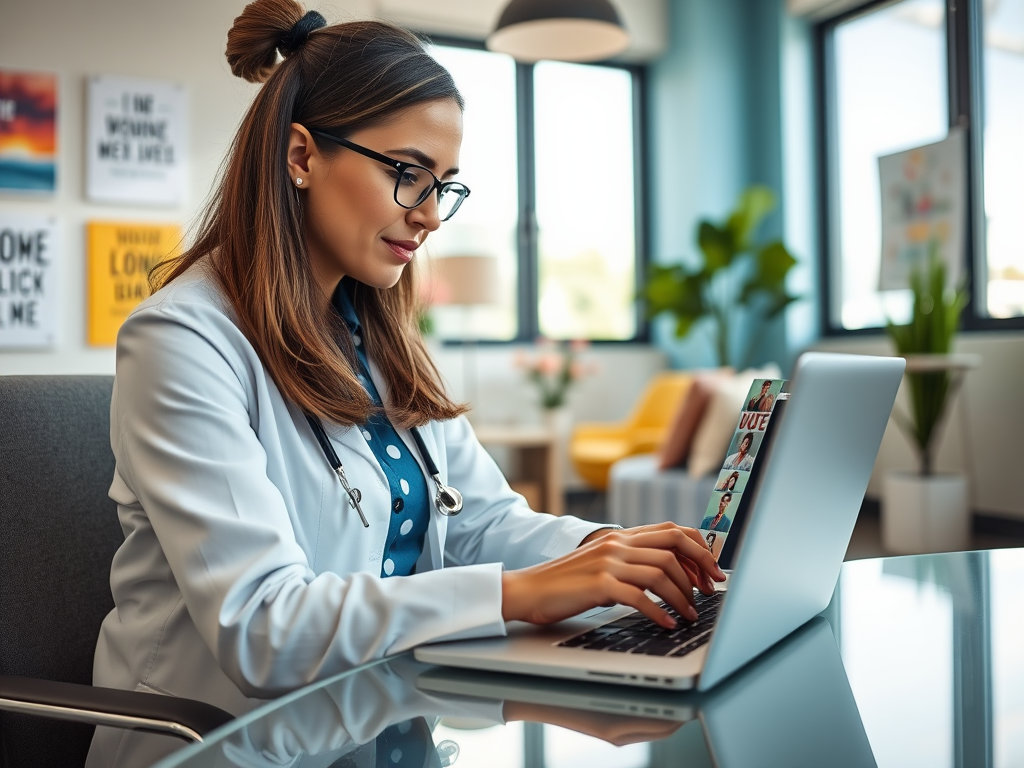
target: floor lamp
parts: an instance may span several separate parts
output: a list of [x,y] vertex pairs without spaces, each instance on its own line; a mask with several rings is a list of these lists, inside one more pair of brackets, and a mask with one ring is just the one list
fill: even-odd
[[463,373],[466,398],[472,407],[476,400],[475,341],[480,337],[474,331],[471,321],[472,307],[497,304],[500,300],[499,277],[496,257],[477,255],[452,255],[431,259],[431,277],[436,286],[434,305],[458,306],[462,308],[461,334],[459,340],[463,342]]

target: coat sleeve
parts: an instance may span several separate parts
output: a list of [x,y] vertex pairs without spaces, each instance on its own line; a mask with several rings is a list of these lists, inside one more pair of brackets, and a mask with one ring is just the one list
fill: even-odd
[[116,499],[121,503],[138,503],[152,527],[192,621],[224,672],[247,696],[267,698],[335,674],[353,666],[430,641],[502,634],[500,565],[490,564],[384,579],[370,573],[314,573],[298,541],[283,495],[269,478],[267,456],[254,428],[254,389],[267,386],[246,361],[253,352],[232,322],[211,308],[195,310],[199,317],[158,305],[133,314],[119,332],[111,437],[119,476],[134,498]]
[[499,468],[477,439],[466,418],[458,418],[444,423],[444,442],[448,468],[448,483],[461,490],[464,500],[464,512],[449,519],[445,551],[446,562],[455,565],[500,562],[509,570],[527,567],[570,553],[589,533],[610,525],[585,521],[571,516],[557,517],[531,510],[523,497],[512,490]]

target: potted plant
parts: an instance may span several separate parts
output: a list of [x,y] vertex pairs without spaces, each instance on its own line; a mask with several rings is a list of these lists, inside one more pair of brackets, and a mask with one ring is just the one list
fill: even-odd
[[[648,319],[667,312],[675,318],[675,336],[683,339],[700,326],[709,331],[719,366],[733,365],[739,370],[749,366],[769,320],[777,316],[797,298],[786,290],[786,277],[796,261],[780,240],[758,244],[754,238],[764,218],[775,206],[775,196],[767,187],[753,186],[743,192],[736,207],[723,222],[700,220],[697,230],[697,243],[703,258],[699,264],[652,265],[642,297],[646,302]],[[735,344],[745,335],[745,343]],[[737,354],[737,345],[743,350]]]
[[969,543],[970,521],[965,478],[960,475],[935,473],[935,460],[938,429],[946,413],[953,388],[953,371],[971,366],[951,355],[952,345],[967,298],[966,290],[946,287],[946,267],[937,257],[934,245],[923,268],[912,270],[909,281],[914,300],[910,320],[903,326],[888,322],[887,332],[898,355],[906,357],[908,362],[905,378],[910,406],[910,416],[895,408],[892,416],[916,451],[919,471],[912,473],[888,472],[883,479],[882,502],[882,542],[885,549],[896,552],[924,552],[964,548]]

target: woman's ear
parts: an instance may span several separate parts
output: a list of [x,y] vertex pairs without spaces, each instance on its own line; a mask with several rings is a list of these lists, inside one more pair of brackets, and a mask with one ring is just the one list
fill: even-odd
[[302,125],[298,123],[292,123],[290,127],[289,139],[286,157],[289,174],[294,185],[307,188],[312,180],[312,167],[319,158],[319,153],[315,143],[309,131]]

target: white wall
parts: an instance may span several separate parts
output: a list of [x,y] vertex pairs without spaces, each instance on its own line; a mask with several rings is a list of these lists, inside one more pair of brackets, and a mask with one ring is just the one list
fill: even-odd
[[[114,349],[88,347],[85,341],[85,223],[90,220],[172,221],[187,227],[210,189],[227,146],[256,88],[231,75],[223,54],[228,28],[245,3],[241,0],[0,0],[0,68],[51,70],[59,75],[58,193],[49,198],[0,197],[0,210],[55,214],[61,222],[63,242],[60,258],[62,320],[58,345],[52,350],[25,352],[0,351],[0,374],[113,374]],[[85,78],[96,74],[146,77],[176,81],[187,85],[191,126],[188,198],[178,208],[146,208],[92,204],[84,197]],[[651,374],[665,366],[664,355],[650,347],[640,346],[594,349],[587,355],[601,364],[602,374],[583,383],[572,398],[573,413],[580,420],[618,419],[625,415]],[[396,21],[462,36],[483,35],[502,5],[500,0],[448,0],[430,3],[399,0],[346,0],[326,5],[310,1],[306,6],[320,9],[331,22],[366,16],[386,16]],[[539,413],[512,362],[513,348],[491,347],[477,351],[478,411],[481,421],[538,421]],[[652,55],[665,46],[665,0],[620,0],[623,15],[637,37],[633,57]],[[438,349],[438,363],[457,396],[463,395],[463,355],[460,349]]]
[[[1021,471],[1021,443],[1024,438],[1024,408],[1022,404],[1022,382],[1024,378],[1024,333],[972,333],[959,336],[955,351],[979,354],[982,359],[982,368],[968,373],[939,437],[937,470],[963,472],[972,477],[971,505],[974,510],[988,514],[1024,519],[1024,496],[1018,482]],[[881,476],[887,470],[911,470],[916,468],[912,446],[890,419],[867,495],[878,498]],[[815,349],[864,354],[891,354],[891,346],[884,337],[824,339],[815,344]],[[905,392],[901,391],[897,406],[907,412]],[[841,431],[841,423],[833,427]]]

